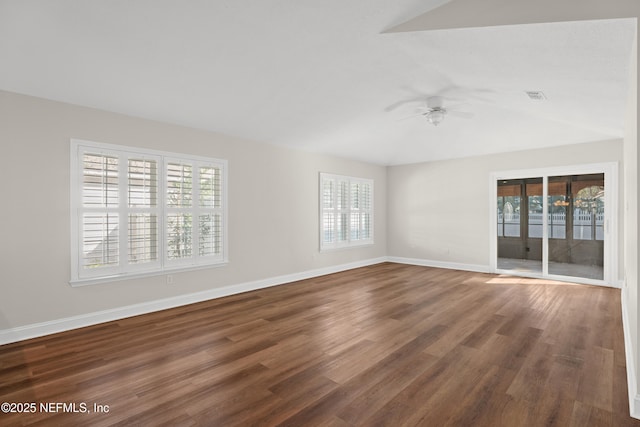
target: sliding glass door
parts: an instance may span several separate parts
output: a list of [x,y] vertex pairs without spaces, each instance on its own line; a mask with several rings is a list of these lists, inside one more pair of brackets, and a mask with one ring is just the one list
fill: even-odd
[[499,181],[497,187],[497,207],[498,268],[508,270],[543,273],[542,260],[542,177],[534,178],[503,180]]
[[604,231],[605,201],[604,174],[586,174],[584,175],[560,176],[549,177],[548,193],[549,213],[549,274],[588,278],[604,280]]
[[493,213],[493,263],[495,271],[537,277],[574,278],[586,283],[615,282],[615,233],[611,233],[611,218],[615,218],[615,192],[611,189],[617,186],[617,167],[613,164],[606,165],[568,168],[566,173],[558,173],[561,169],[537,170],[538,174],[516,176],[517,172],[492,174],[492,190],[495,195]]

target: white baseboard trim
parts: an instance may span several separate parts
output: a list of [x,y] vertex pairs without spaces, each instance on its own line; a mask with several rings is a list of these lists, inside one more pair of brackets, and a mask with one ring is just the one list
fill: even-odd
[[627,287],[623,285],[621,293],[622,318],[625,346],[625,352],[627,379],[628,386],[629,406],[630,416],[637,419],[640,419],[640,396],[638,393],[638,386],[636,378],[636,369],[630,332],[630,327],[628,315],[628,300]]
[[488,273],[492,272],[490,266],[458,263],[451,262],[420,259],[400,257],[387,257],[388,262],[421,266],[468,271],[475,272]]
[[284,275],[233,285],[142,303],[70,317],[7,329],[0,330],[0,345],[11,343],[102,323],[177,307],[227,296],[325,275],[381,263],[387,261],[386,257],[376,258]]

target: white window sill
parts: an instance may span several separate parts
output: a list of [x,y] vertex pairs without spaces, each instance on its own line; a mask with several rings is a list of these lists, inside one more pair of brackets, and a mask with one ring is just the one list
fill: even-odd
[[368,240],[362,242],[346,244],[327,246],[321,247],[320,250],[321,253],[328,252],[332,252],[344,250],[354,249],[361,248],[374,245],[374,240]]
[[86,278],[70,280],[69,283],[72,287],[80,287],[90,285],[106,283],[118,281],[128,280],[158,276],[166,276],[172,274],[181,272],[201,270],[222,267],[228,265],[228,260],[213,264],[207,264],[188,266],[180,266],[158,270],[142,272],[122,274],[118,274],[107,276],[103,276],[92,278]]

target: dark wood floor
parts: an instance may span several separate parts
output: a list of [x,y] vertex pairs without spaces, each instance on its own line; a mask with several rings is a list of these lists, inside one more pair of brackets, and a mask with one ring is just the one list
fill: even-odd
[[[0,414],[0,425],[89,425],[93,426],[170,425],[244,426],[263,425],[318,426],[416,426],[613,426],[640,425],[628,416],[624,345],[618,289],[543,282],[527,279],[386,263],[22,342],[0,347],[0,402],[37,403],[36,414]],[[64,406],[52,407],[60,412],[43,412],[40,403],[76,403],[76,411],[86,409],[92,413],[66,413]],[[109,413],[93,412],[95,404],[108,406]]]

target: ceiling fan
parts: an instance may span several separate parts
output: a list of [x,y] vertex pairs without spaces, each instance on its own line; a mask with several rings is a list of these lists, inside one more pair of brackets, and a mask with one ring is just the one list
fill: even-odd
[[422,108],[425,110],[418,113],[426,118],[428,122],[437,127],[445,118],[448,114],[452,116],[463,118],[469,118],[474,117],[472,113],[465,112],[456,110],[452,108],[445,108],[443,105],[444,101],[442,96],[432,96],[426,99],[426,109]]
[[384,111],[390,111],[407,104],[420,103],[421,105],[417,110],[416,115],[420,115],[427,119],[428,122],[437,127],[444,119],[448,115],[459,117],[466,119],[473,117],[472,113],[457,110],[455,106],[450,106],[444,107],[445,96],[437,95],[428,96],[424,95],[402,100],[388,106]]

